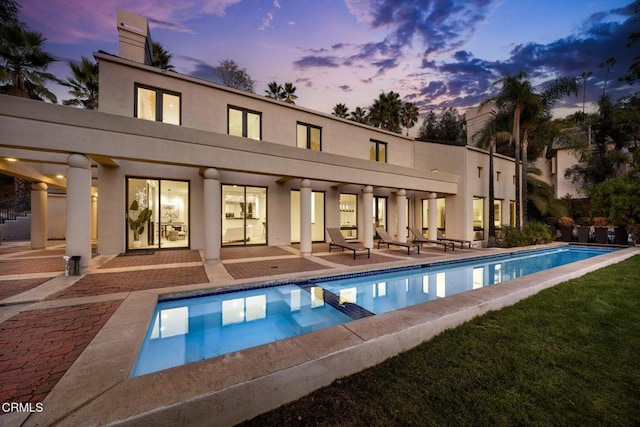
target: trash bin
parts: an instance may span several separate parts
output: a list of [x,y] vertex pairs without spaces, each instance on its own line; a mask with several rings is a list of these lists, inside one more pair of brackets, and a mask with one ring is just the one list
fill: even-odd
[[74,276],[79,276],[80,274],[80,262],[81,256],[71,256],[70,260],[71,262],[70,271],[71,269],[70,274]]

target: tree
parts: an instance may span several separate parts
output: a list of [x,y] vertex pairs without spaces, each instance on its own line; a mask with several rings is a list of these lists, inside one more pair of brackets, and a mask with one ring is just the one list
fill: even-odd
[[591,188],[589,194],[591,201],[592,212],[594,216],[606,216],[612,224],[616,224],[627,223],[640,224],[640,181],[630,175],[611,178]]
[[438,122],[436,113],[432,110],[429,110],[420,128],[418,135],[419,139],[437,139],[437,132]]
[[[636,80],[640,79],[640,54],[636,54],[631,65],[630,66],[627,73],[620,79],[626,81],[630,84],[633,84]],[[629,41],[626,46],[630,48],[640,41],[640,31],[633,31],[629,36]],[[635,14],[640,15],[640,2],[636,2],[635,7]]]
[[290,104],[295,104],[295,99],[299,98],[297,97],[299,96],[295,95],[296,88],[291,82],[287,82],[284,84],[283,91],[283,101]]
[[60,81],[61,84],[70,88],[69,94],[75,98],[63,101],[63,105],[76,106],[81,106],[86,109],[98,109],[98,93],[99,89],[98,78],[98,65],[82,55],[80,64],[71,62],[69,63],[73,76],[65,81]]
[[236,89],[242,90],[247,92],[254,93],[254,88],[255,84],[247,72],[245,68],[240,68],[236,62],[232,60],[222,60],[215,69],[218,77],[223,85]]
[[49,65],[55,61],[54,57],[43,50],[42,46],[46,39],[39,33],[30,31],[19,24],[0,27],[0,77],[3,85],[0,89],[0,93],[38,100],[47,100],[57,104],[57,97],[44,85],[50,81],[57,81],[56,77],[46,71]]
[[360,123],[365,124],[369,124],[369,122],[367,110],[357,106],[355,110],[351,112],[350,116],[350,120]]
[[401,125],[407,129],[407,137],[409,134],[409,129],[413,127],[417,123],[419,116],[419,111],[417,106],[413,103],[407,102],[402,107],[400,114],[400,119]]
[[343,103],[339,103],[334,106],[333,109],[332,115],[336,116],[340,118],[348,118],[348,107]]
[[268,84],[268,88],[269,89],[265,90],[266,96],[266,97],[278,100],[283,100],[285,96],[283,87],[275,81],[273,81]]
[[606,96],[606,88],[609,76],[609,73],[612,66],[616,64],[616,59],[612,57],[610,57],[599,65],[600,68],[606,68],[605,80],[604,81],[602,98]]
[[373,105],[370,110],[370,121],[373,126],[393,132],[400,133],[400,113],[402,104],[398,93],[391,91],[387,93],[381,93],[378,99],[374,100]]
[[170,64],[172,56],[173,55],[164,49],[163,45],[157,42],[152,42],[152,66],[165,70],[174,71],[174,66]]
[[583,96],[583,100],[582,113],[585,114],[585,110],[586,92],[586,86],[587,88],[586,82],[588,78],[592,75],[591,71],[587,72],[583,72],[580,77],[581,80],[582,78]]
[[18,16],[20,5],[16,1],[10,0],[0,0],[0,26],[8,26],[19,25]]

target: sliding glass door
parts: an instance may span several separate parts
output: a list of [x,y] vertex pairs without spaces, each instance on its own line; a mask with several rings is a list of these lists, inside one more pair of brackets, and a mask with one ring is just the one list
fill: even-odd
[[239,245],[267,244],[267,189],[263,187],[253,187],[237,185],[222,185],[223,210],[222,219],[222,246]]
[[182,248],[189,247],[189,182],[180,181],[138,178],[127,178],[126,229],[126,250],[172,248]]

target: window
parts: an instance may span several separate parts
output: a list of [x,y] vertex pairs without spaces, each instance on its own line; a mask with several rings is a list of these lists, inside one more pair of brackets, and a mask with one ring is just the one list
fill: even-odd
[[[313,242],[325,242],[325,224],[324,220],[325,214],[325,192],[320,192],[312,191],[311,204],[311,237]],[[291,190],[291,207],[290,205],[291,218],[290,222],[291,226],[291,242],[300,242],[300,190]]]
[[373,220],[374,236],[376,236],[375,227],[382,227],[387,229],[387,198],[385,197],[373,196],[373,213],[374,215]]
[[321,127],[298,122],[297,125],[297,147],[304,148],[316,151],[322,151],[321,136]]
[[243,137],[256,140],[261,140],[261,113],[230,106],[228,108],[228,134],[230,135]]
[[382,142],[374,140],[371,140],[370,153],[370,160],[386,163],[387,161],[387,143]]
[[514,201],[510,201],[509,204],[509,211],[510,217],[509,224],[511,227],[515,227],[516,223],[516,202]]
[[482,198],[474,197],[473,202],[473,222],[474,236],[474,240],[484,240],[484,199]]
[[[437,198],[436,200],[437,222],[436,222],[438,230],[442,236],[446,236],[445,227],[446,229],[445,220],[446,216],[445,213],[445,198]],[[422,199],[422,229],[423,233],[428,230],[428,199]]]
[[134,114],[136,118],[167,123],[177,125],[181,125],[181,95],[177,93],[173,93],[153,88],[136,85],[136,91],[135,110]]
[[503,201],[501,200],[494,200],[494,225],[497,229],[501,229],[502,219],[502,207]]

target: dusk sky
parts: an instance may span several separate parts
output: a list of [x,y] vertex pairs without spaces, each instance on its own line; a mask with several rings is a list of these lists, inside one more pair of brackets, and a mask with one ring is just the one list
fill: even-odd
[[[148,17],[153,40],[161,43],[173,56],[172,62],[178,72],[215,82],[215,67],[221,60],[232,59],[253,78],[256,94],[264,94],[269,81],[293,82],[297,89],[297,105],[328,113],[338,103],[345,103],[351,111],[357,106],[368,107],[381,92],[397,91],[403,100],[417,103],[423,118],[427,110],[455,106],[462,112],[487,98],[493,89],[491,83],[506,73],[527,72],[536,86],[558,76],[594,72],[587,84],[587,107],[601,95],[606,70],[598,66],[612,56],[618,61],[610,71],[607,92],[615,99],[637,91],[639,86],[617,81],[627,71],[640,46],[627,47],[629,33],[640,30],[640,16],[632,14],[635,2],[623,0],[295,0],[18,0],[22,6],[20,19],[47,38],[45,49],[61,61],[49,70],[61,78],[69,77],[68,63],[101,50],[118,55],[116,9],[120,7]],[[582,97],[571,98],[570,113],[582,107]],[[56,89],[60,101],[69,98],[65,89]]]

